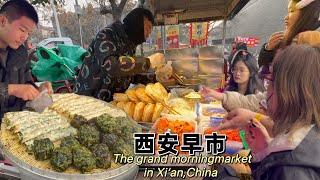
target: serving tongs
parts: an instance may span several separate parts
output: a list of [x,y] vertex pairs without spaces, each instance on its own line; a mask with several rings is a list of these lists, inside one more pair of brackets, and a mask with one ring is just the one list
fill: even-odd
[[177,73],[173,72],[172,74],[173,78],[177,80],[179,83],[179,84],[184,85],[184,81]]
[[162,100],[151,94],[151,97],[165,107],[165,108],[169,110],[169,112],[171,112],[178,115],[182,116],[182,114],[178,112],[174,109],[172,108],[168,105]]

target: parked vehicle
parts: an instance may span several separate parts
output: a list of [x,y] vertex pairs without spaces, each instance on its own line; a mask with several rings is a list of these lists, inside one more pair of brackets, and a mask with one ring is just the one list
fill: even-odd
[[57,45],[58,44],[73,45],[73,43],[71,39],[67,37],[56,37],[54,38],[50,38],[42,40],[37,46],[44,46],[48,47],[52,46],[53,47]]
[[37,62],[38,60],[36,52],[36,48],[39,47],[44,46],[50,48],[52,48],[59,44],[69,45],[73,45],[73,43],[71,39],[67,37],[57,37],[53,38],[49,38],[45,39],[40,42],[35,46],[31,49],[29,50],[28,55],[29,60],[35,61]]

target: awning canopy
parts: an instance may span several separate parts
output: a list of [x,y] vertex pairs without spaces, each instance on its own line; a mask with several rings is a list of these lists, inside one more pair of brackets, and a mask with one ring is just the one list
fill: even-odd
[[176,18],[176,22],[181,23],[199,22],[203,21],[220,20],[226,18],[230,20],[250,1],[248,0],[157,0],[154,2],[155,18],[155,23],[158,25],[162,25],[169,21],[174,22]]

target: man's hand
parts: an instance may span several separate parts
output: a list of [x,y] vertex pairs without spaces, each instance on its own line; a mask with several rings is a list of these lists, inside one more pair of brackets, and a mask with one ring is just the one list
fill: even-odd
[[271,35],[267,46],[269,50],[271,50],[275,49],[276,46],[280,44],[283,39],[284,35],[284,32],[278,32],[274,33]]
[[217,128],[217,132],[218,131],[229,129],[235,129],[239,127],[241,127],[243,128],[247,126],[254,117],[255,117],[256,113],[245,109],[236,109],[232,111],[228,113],[228,114],[220,124]]
[[50,93],[50,95],[53,94],[53,89],[51,83],[47,81],[47,82],[42,83],[39,88],[40,93],[41,92],[45,90],[46,88],[47,90],[49,95]]
[[164,67],[158,66],[156,72],[156,80],[160,82],[160,83],[168,81],[172,76],[173,71],[173,67],[172,69],[171,62],[170,64],[166,64]]
[[39,94],[39,92],[33,85],[27,84],[9,84],[8,87],[8,94],[11,95],[15,96],[22,99],[26,101],[35,99]]
[[165,58],[163,54],[161,53],[156,53],[148,57],[150,61],[151,67],[151,69],[154,69],[161,65],[164,65],[165,63]]

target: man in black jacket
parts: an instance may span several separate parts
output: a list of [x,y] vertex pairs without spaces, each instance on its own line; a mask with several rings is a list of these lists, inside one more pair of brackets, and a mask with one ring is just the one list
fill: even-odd
[[129,13],[124,19],[123,22],[117,21],[101,30],[90,45],[79,74],[73,91],[78,94],[90,96],[106,101],[111,101],[114,93],[122,93],[129,87],[130,83],[139,83],[155,82],[155,77],[139,76],[150,68],[153,69],[160,65],[164,64],[165,60],[163,55],[158,53],[147,58],[137,57],[133,57],[137,46],[145,42],[152,30],[152,26],[154,21],[153,15],[150,11],[143,8],[136,8]]
[[39,88],[34,84],[30,71],[27,50],[23,43],[28,39],[29,35],[35,28],[38,22],[38,16],[33,6],[24,0],[10,0],[1,7],[0,12],[0,118],[2,118],[5,113],[11,111],[21,111],[27,100],[32,100],[38,96],[40,90],[47,88],[52,94],[52,88],[50,83],[46,82],[42,84]]

